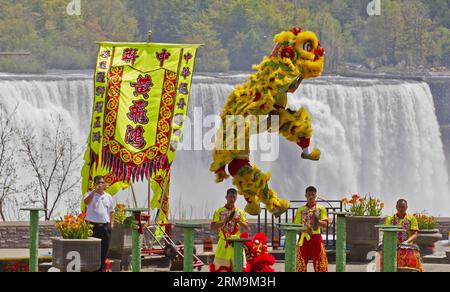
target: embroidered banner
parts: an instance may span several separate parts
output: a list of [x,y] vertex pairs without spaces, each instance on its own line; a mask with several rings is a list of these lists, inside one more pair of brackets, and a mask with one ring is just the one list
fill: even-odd
[[170,168],[182,135],[189,97],[198,45],[186,45],[147,43],[99,43],[99,50],[94,79],[94,100],[91,129],[84,158],[85,164],[82,170],[82,190],[84,194],[93,187],[93,178],[98,175],[103,175],[109,187],[108,193],[114,195],[121,189],[126,189],[130,183],[152,179],[152,190],[157,190],[152,205],[156,208],[164,207],[164,213],[168,214],[168,202],[169,186],[163,188],[164,182],[170,181]]

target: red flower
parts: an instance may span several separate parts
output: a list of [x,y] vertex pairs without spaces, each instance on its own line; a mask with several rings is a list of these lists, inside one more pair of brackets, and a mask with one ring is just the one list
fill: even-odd
[[282,58],[288,58],[292,60],[294,59],[296,55],[295,50],[290,46],[286,46],[288,47],[284,47],[281,51],[281,54],[280,54]]
[[295,27],[289,31],[293,33],[296,35],[298,35],[301,31],[302,33],[302,29],[299,27]]
[[319,47],[314,50],[315,58],[315,60],[319,59],[319,58],[324,56],[325,52],[324,48],[323,48],[319,46]]

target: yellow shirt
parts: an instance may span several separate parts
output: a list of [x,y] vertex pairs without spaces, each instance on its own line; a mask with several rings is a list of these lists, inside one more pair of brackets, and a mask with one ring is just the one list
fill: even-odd
[[395,215],[389,216],[386,220],[386,225],[398,226],[406,230],[404,231],[406,232],[399,232],[398,235],[398,242],[399,244],[404,242],[408,240],[414,233],[415,232],[419,231],[418,223],[416,218],[414,216],[407,214],[403,219],[399,218],[397,214],[393,214]]
[[[314,215],[316,215],[320,221],[328,221],[328,217],[327,213],[326,208],[320,205],[316,204],[315,206],[311,208],[306,205],[298,209],[295,216],[294,223],[304,225],[305,227],[312,228],[314,224]],[[321,234],[321,229],[320,225],[317,229],[312,231],[312,234],[317,235],[317,234]]]
[[[239,238],[241,233],[239,224],[237,223],[236,219],[240,219],[240,221],[244,222],[248,222],[244,211],[238,208],[234,208],[235,214],[233,219],[228,222],[225,227],[219,230],[219,237],[225,240],[231,238]],[[224,220],[229,218],[233,210],[229,210],[224,207],[218,209],[214,212],[213,223],[223,222]]]

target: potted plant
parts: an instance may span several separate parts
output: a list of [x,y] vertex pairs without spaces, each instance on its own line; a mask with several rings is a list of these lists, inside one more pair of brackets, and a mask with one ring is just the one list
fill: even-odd
[[426,215],[425,213],[417,213],[413,215],[417,219],[419,228],[419,232],[417,241],[417,245],[419,246],[422,256],[429,255],[433,254],[435,245],[435,243],[442,239],[442,235],[437,227],[437,220],[435,217]]
[[126,206],[123,204],[117,204],[115,208],[114,215],[115,224],[114,225],[109,252],[109,258],[121,261],[121,269],[128,270],[130,263],[130,259],[132,251],[132,231],[129,224],[125,224],[126,216],[126,211],[125,213]]
[[349,199],[343,199],[344,207],[345,211],[351,214],[346,220],[347,245],[350,250],[349,260],[356,262],[364,262],[372,260],[368,256],[369,252],[376,250],[379,240],[379,231],[374,226],[382,224],[383,220],[381,216],[384,205],[380,200],[369,196],[361,197],[358,195],[354,195]]
[[55,225],[56,229],[60,232],[62,238],[52,238],[53,253],[53,257],[52,261],[53,267],[57,268],[62,271],[68,271],[91,272],[99,270],[101,263],[101,240],[96,238],[92,238],[92,225],[85,220],[85,214],[77,215],[70,214],[65,215],[63,219],[57,221]]

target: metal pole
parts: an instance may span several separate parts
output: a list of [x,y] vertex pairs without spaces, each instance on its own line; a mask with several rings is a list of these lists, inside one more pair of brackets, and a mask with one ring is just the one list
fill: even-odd
[[29,267],[29,271],[32,272],[38,272],[38,259],[39,237],[39,211],[35,210],[31,210],[30,213],[30,229],[29,233],[30,237],[30,250]]
[[152,212],[151,203],[151,175],[148,180],[148,213],[150,217],[151,215],[151,210]]
[[141,270],[141,242],[141,236],[139,232],[136,228],[133,228],[132,233],[132,272],[140,272]]
[[26,209],[20,209],[23,211],[30,211],[30,215],[29,238],[30,236],[29,243],[29,272],[38,272],[39,258],[38,260],[39,238],[39,211],[46,211],[46,209],[35,209],[30,208]]
[[296,238],[297,230],[293,230],[285,229],[286,237],[285,258],[285,271],[288,272],[295,272],[296,270]]
[[284,231],[286,237],[285,238],[285,272],[296,272],[296,253],[297,249],[296,236],[299,231],[303,230],[303,226],[296,224],[280,224],[280,228]]
[[396,226],[386,225],[379,225],[374,227],[381,229],[379,230],[383,232],[383,239],[382,272],[397,272],[397,236],[398,232],[403,232],[404,230]]
[[337,219],[337,232],[336,253],[336,272],[345,272],[346,270],[346,217],[344,216],[339,216],[338,214]]
[[134,205],[134,207],[137,208],[138,208],[138,205],[136,196],[133,185],[131,182],[130,186],[131,192],[132,190],[132,195],[135,207]]
[[150,29],[147,34],[148,38],[148,41],[149,43],[152,42],[153,33]]
[[233,265],[233,272],[242,273],[244,269],[244,265],[245,261],[244,256],[244,243],[247,242],[252,241],[249,239],[245,239],[237,238],[235,239],[228,239],[228,243],[233,245],[234,252]]
[[135,221],[137,219],[133,220],[132,233],[132,272],[140,272],[141,270],[141,241],[142,239],[140,231],[140,225],[139,227],[141,213],[146,211],[146,209],[126,209],[126,211],[132,213],[134,217],[134,218],[139,218],[139,222],[138,220],[136,224]]
[[201,228],[201,225],[199,224],[184,222],[186,223],[177,223],[176,226],[177,227],[183,228],[184,232],[184,247],[183,262],[184,272],[193,272],[193,262],[194,256],[193,258],[194,250],[194,232],[196,228]]
[[331,212],[330,215],[336,215],[336,252],[336,272],[346,272],[346,217],[350,214],[343,212]]
[[193,249],[194,241],[193,237],[194,229],[192,228],[184,228],[184,259],[183,263],[184,271],[187,272],[192,272],[193,270]]
[[383,232],[383,263],[382,272],[397,272],[397,230],[393,229],[381,229]]

